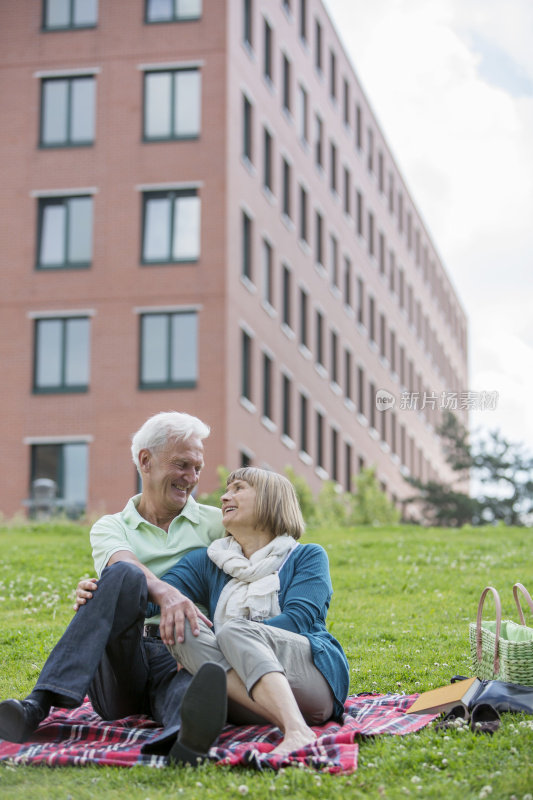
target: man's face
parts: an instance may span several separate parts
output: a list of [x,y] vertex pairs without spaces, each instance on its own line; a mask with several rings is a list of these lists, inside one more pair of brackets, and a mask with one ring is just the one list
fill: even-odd
[[163,449],[153,451],[141,450],[139,456],[142,471],[143,491],[144,498],[154,504],[158,514],[163,515],[167,513],[174,516],[180,513],[198,482],[200,473],[204,465],[202,440],[195,438],[191,438],[184,442],[175,442],[168,445]]

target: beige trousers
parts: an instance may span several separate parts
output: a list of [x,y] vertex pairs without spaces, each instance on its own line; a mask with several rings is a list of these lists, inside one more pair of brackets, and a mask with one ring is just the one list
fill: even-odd
[[[314,665],[309,641],[305,636],[268,625],[240,618],[236,618],[225,623],[217,634],[199,619],[200,634],[196,637],[191,634],[190,625],[186,623],[185,641],[169,646],[170,653],[191,673],[195,674],[202,664],[208,661],[218,663],[228,671],[233,668],[250,694],[255,684],[268,672],[282,672],[287,678],[303,717],[309,725],[319,725],[329,719],[333,712],[333,696],[329,685],[321,673]],[[230,704],[230,720],[236,723],[253,723],[266,721],[238,704]]]

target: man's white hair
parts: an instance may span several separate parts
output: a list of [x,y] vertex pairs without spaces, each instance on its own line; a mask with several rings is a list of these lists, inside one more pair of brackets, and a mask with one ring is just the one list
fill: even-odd
[[194,437],[202,440],[208,437],[210,433],[210,427],[195,416],[180,412],[172,411],[168,412],[161,412],[149,418],[133,436],[131,450],[133,462],[140,474],[139,452],[143,449],[154,451],[165,448],[168,444],[187,440]]

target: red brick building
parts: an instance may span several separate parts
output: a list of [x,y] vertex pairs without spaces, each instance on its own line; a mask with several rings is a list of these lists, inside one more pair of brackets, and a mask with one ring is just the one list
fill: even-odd
[[[171,408],[195,413],[212,426],[201,490],[214,489],[218,464],[233,467],[247,461],[281,470],[289,464],[317,490],[327,477],[348,488],[361,465],[374,465],[387,494],[399,500],[409,493],[403,475],[441,475],[445,469],[434,427],[445,404],[453,406],[467,385],[467,339],[465,314],[321,0],[17,0],[0,8],[0,72],[3,118],[0,134],[2,181],[0,224],[0,352],[3,375],[3,410],[0,426],[5,469],[0,489],[0,511],[9,517],[22,508],[35,478],[52,478],[68,507],[79,505],[93,513],[120,509],[138,485],[129,456],[130,436],[150,414]],[[375,406],[378,389],[394,395],[395,407],[382,411]]]

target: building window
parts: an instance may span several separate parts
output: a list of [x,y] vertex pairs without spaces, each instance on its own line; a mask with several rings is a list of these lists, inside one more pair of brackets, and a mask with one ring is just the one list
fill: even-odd
[[304,453],[309,453],[308,432],[308,413],[309,415],[308,406],[308,398],[304,395],[300,393],[300,413],[299,418],[300,422],[299,439],[299,450]]
[[31,452],[30,495],[35,481],[44,479],[51,480],[55,483],[59,508],[70,518],[76,518],[85,512],[87,501],[88,469],[88,446],[86,442],[65,442],[63,443],[48,443],[32,444]]
[[330,379],[333,384],[338,384],[338,337],[337,333],[334,331],[330,331]]
[[252,48],[253,44],[252,35],[253,30],[252,25],[252,4],[253,0],[243,0],[243,41],[248,47]]
[[391,420],[391,431],[390,435],[391,443],[390,441],[391,450],[394,455],[397,455],[397,420],[396,413],[392,411]]
[[264,418],[272,420],[273,416],[272,411],[272,359],[265,353],[263,353],[263,401],[262,414]]
[[290,114],[292,103],[291,80],[291,64],[285,53],[282,56],[282,103],[283,109]]
[[242,154],[244,159],[251,163],[253,162],[252,153],[253,129],[253,108],[251,103],[247,97],[243,94],[243,135]]
[[268,130],[264,127],[264,142],[263,165],[263,184],[264,188],[272,192],[273,188],[272,175],[272,137]]
[[87,196],[40,198],[38,212],[39,216],[38,229],[37,269],[61,269],[86,268],[90,266],[92,259],[93,198]]
[[324,334],[324,321],[323,314],[317,310],[315,319],[316,321],[315,333],[316,343],[316,364],[323,366],[324,364],[324,348],[323,344]]
[[338,162],[337,153],[337,148],[335,144],[330,141],[330,188],[332,192],[337,193],[337,160]]
[[379,232],[378,237],[378,256],[379,270],[380,274],[384,276],[386,271],[386,248],[385,237],[383,232]]
[[356,193],[356,212],[357,228],[357,232],[359,236],[364,236],[364,225],[363,221],[364,213],[364,206],[362,193],[358,190]]
[[406,461],[406,430],[403,424],[400,427],[400,460],[402,466],[407,466]]
[[202,0],[146,0],[146,21],[150,23],[153,22],[165,22],[199,19],[202,13]]
[[370,210],[368,213],[368,252],[370,256],[374,256],[375,252],[375,234],[374,215]]
[[364,370],[359,366],[357,370],[358,380],[358,411],[361,415],[365,416],[365,410],[366,406],[365,401],[365,377]]
[[284,374],[282,376],[282,431],[283,435],[292,438],[291,434],[292,428],[291,422],[292,386],[290,378]]
[[339,434],[337,429],[331,427],[331,479],[336,482],[338,481],[338,446]]
[[355,114],[356,120],[355,128],[356,138],[356,146],[359,151],[362,149],[362,110],[360,105],[356,104]]
[[380,413],[380,420],[381,426],[380,424],[381,429],[380,434],[381,440],[383,443],[387,443],[387,412],[380,410],[379,415]]
[[324,415],[318,411],[316,413],[316,465],[320,468],[324,468]]
[[350,217],[351,211],[351,175],[349,169],[346,167],[344,167],[343,176],[344,174],[344,179],[343,183],[344,189],[344,196],[343,201],[344,213]]
[[315,66],[318,71],[322,72],[323,59],[322,52],[322,27],[318,19],[315,19]]
[[161,263],[195,261],[200,257],[200,200],[195,189],[145,193],[143,197],[143,232],[142,259],[143,263]]
[[251,370],[252,360],[252,339],[243,329],[241,332],[241,396],[250,402],[252,399],[252,374]]
[[265,240],[263,240],[263,279],[262,283],[263,295],[263,300],[272,307],[274,306],[273,291],[273,254],[271,245]]
[[407,212],[407,246],[408,250],[412,250],[412,217],[411,212]]
[[173,140],[194,138],[199,135],[201,122],[201,78],[199,68],[162,71],[152,71],[145,73],[144,84],[144,139],[150,141]]
[[402,345],[400,345],[399,350],[399,374],[400,384],[405,387],[406,384],[406,362],[405,347]]
[[273,61],[272,57],[273,43],[272,44],[273,36],[272,29],[266,19],[264,21],[264,49],[263,72],[264,77],[270,84],[273,80],[273,76],[272,65]]
[[98,0],[64,0],[44,0],[44,7],[43,26],[44,30],[59,30],[95,27],[98,20]]
[[339,284],[338,250],[338,240],[334,235],[330,235],[330,249],[331,283],[332,287],[338,288]]
[[282,162],[282,212],[286,217],[291,218],[291,166],[283,157]]
[[299,0],[299,34],[302,41],[307,41],[307,0]]
[[405,305],[405,284],[404,271],[400,267],[398,274],[399,281],[398,294],[399,305],[400,309],[404,309]]
[[367,131],[368,150],[367,151],[367,168],[369,173],[372,173],[374,169],[374,137],[372,129],[369,127]]
[[34,393],[87,392],[89,385],[90,359],[90,323],[87,317],[36,318],[34,333]]
[[364,325],[365,323],[365,315],[364,311],[365,301],[365,296],[364,283],[361,278],[357,278],[357,320],[359,324]]
[[350,87],[348,82],[345,77],[343,80],[343,119],[344,125],[348,127],[350,123],[350,116],[349,112],[350,104]]
[[416,390],[415,389],[414,366],[413,360],[409,359],[408,362],[408,388],[412,391]]
[[241,275],[250,281],[253,281],[252,264],[252,220],[243,210],[242,215],[242,258]]
[[140,376],[139,385],[141,389],[184,388],[196,387],[198,374],[198,358],[197,354],[198,324],[197,313],[193,311],[162,312],[141,314],[140,321],[141,328],[140,367]]
[[380,193],[384,194],[384,159],[383,152],[380,150],[378,153],[378,186]]
[[375,301],[373,297],[369,297],[369,305],[368,324],[369,338],[371,342],[375,342],[376,338],[375,325]]
[[343,299],[346,307],[351,308],[352,306],[352,267],[350,259],[345,256],[344,261],[343,293],[344,296]]
[[386,355],[386,322],[385,315],[381,312],[379,316],[380,328],[380,341],[379,345],[380,349],[380,356],[385,359]]
[[376,395],[375,386],[371,381],[369,384],[369,419],[370,427],[376,429],[376,418],[375,395]]
[[308,197],[307,192],[304,187],[300,186],[300,206],[299,229],[299,237],[301,241],[308,242]]
[[352,448],[349,443],[345,443],[345,481],[344,488],[346,492],[351,492],[353,487],[352,486],[352,462],[353,458],[352,453]]
[[335,101],[337,98],[337,73],[336,56],[334,52],[330,49],[330,84],[329,88],[330,92],[330,98]]
[[348,349],[344,349],[344,395],[345,399],[351,401],[353,400],[352,391],[352,354]]
[[309,344],[309,327],[308,320],[309,298],[308,293],[302,288],[300,288],[300,344],[304,347],[308,348]]
[[390,342],[389,351],[390,349],[389,357],[391,372],[396,373],[396,335],[394,331],[390,329]]
[[93,144],[95,136],[95,92],[96,82],[94,76],[87,75],[78,77],[48,78],[42,80],[41,89],[41,117],[40,146],[45,147],[85,146]]
[[394,294],[395,290],[396,283],[395,276],[396,269],[395,264],[395,254],[393,250],[389,250],[389,288],[390,292]]
[[302,142],[307,143],[308,141],[308,95],[306,90],[300,85],[298,94],[299,114],[299,135]]
[[315,164],[320,167],[323,167],[323,124],[322,120],[317,113],[315,116]]
[[282,320],[285,325],[290,328],[292,327],[291,291],[291,271],[287,266],[283,266],[282,271]]
[[323,218],[320,212],[316,211],[315,216],[315,260],[317,264],[323,265]]

